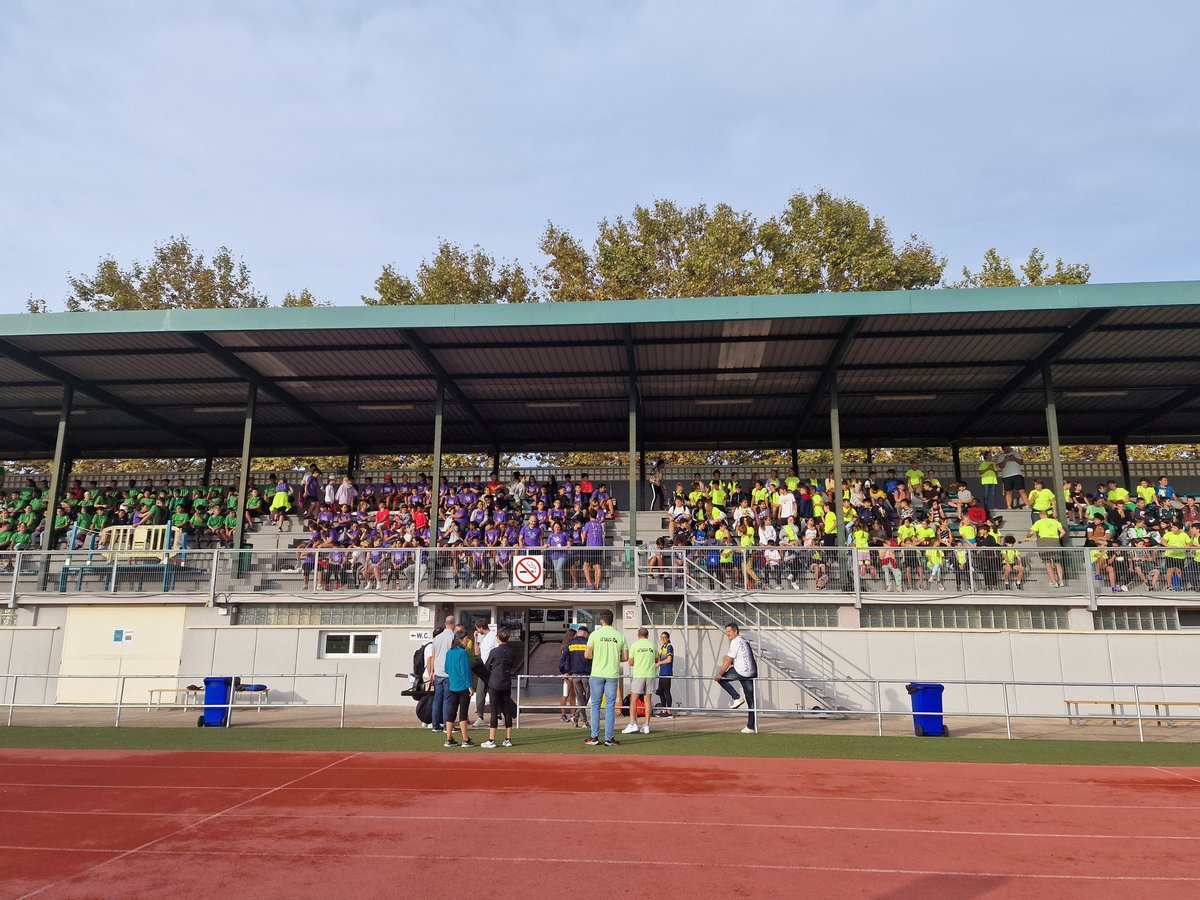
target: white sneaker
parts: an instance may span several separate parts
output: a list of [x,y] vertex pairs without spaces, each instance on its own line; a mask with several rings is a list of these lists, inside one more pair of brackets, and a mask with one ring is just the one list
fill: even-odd
[[484,740],[480,745],[481,748],[489,749],[493,749],[497,746],[494,740]]
[[646,735],[650,734],[650,729],[648,723],[647,725],[643,725],[641,729],[641,733]]
[[485,727],[484,719],[478,717],[471,727],[476,728],[480,728]]
[[730,709],[735,710],[743,706],[746,702],[744,697],[739,697],[732,703]]
[[745,727],[741,729],[741,733],[746,734],[752,734],[756,733],[755,729],[749,727]]
[[631,723],[626,726],[622,733],[625,734],[631,734],[639,732],[639,728],[635,723]]

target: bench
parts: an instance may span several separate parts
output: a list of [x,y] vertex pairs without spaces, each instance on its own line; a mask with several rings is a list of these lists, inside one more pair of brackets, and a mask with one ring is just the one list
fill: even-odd
[[1066,699],[1068,723],[1074,725],[1086,725],[1089,717],[1085,717],[1080,711],[1080,706],[1108,706],[1114,726],[1120,723],[1122,727],[1128,727],[1131,720],[1136,722],[1137,714],[1131,716],[1125,713],[1125,707],[1153,707],[1154,712],[1153,716],[1142,716],[1143,720],[1153,720],[1161,727],[1165,721],[1167,727],[1174,727],[1174,723],[1170,715],[1172,707],[1200,708],[1200,701],[1179,701],[1143,700],[1138,703],[1134,701],[1112,700]]
[[166,688],[150,689],[147,710],[163,708],[164,697],[170,696],[173,702],[170,706],[175,707],[181,704],[177,702],[182,698],[181,708],[186,711],[198,701],[202,700],[204,692],[203,688],[182,687],[184,688]]
[[118,589],[124,581],[134,586],[137,592],[144,591],[147,580],[152,584],[159,583],[163,592],[171,592],[179,581],[190,581],[194,584],[210,578],[209,571],[199,567],[157,563],[104,563],[100,564],[65,565],[59,570],[58,593],[66,593],[69,582],[74,579],[75,591],[81,591],[85,577],[93,576],[102,579],[102,590],[109,591],[114,589],[113,582],[114,578]]

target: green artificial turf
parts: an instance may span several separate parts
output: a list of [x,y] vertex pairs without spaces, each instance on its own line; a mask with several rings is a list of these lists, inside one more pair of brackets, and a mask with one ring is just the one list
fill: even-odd
[[0,729],[0,747],[138,750],[212,750],[419,752],[498,754],[527,753],[634,754],[709,757],[825,758],[1044,764],[1200,766],[1200,744],[1044,740],[946,739],[936,738],[765,734],[751,735],[660,730],[650,735],[619,736],[621,748],[584,747],[585,731],[549,729],[521,729],[514,736],[517,746],[511,749],[481,750],[443,749],[440,735],[417,729],[343,728],[233,728],[229,729],[56,727],[13,726]]

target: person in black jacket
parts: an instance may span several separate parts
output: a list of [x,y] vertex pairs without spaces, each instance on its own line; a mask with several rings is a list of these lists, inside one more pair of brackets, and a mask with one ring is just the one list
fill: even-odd
[[581,625],[577,630],[573,639],[565,644],[561,652],[559,666],[560,672],[570,677],[574,686],[576,703],[580,704],[573,709],[571,720],[576,727],[584,726],[589,727],[588,709],[590,702],[590,684],[591,660],[585,657],[589,633],[586,626]]
[[512,720],[511,697],[513,670],[515,661],[512,651],[508,646],[509,632],[502,627],[497,634],[498,644],[492,651],[486,664],[489,673],[488,688],[492,701],[491,717],[489,738],[481,744],[482,748],[491,749],[497,747],[495,739],[501,713],[503,714],[506,734],[502,747],[512,747]]

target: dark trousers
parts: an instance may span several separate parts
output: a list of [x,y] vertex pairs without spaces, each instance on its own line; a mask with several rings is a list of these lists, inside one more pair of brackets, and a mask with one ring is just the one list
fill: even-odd
[[740,682],[745,697],[748,710],[747,727],[755,729],[755,704],[754,681],[753,676],[744,676],[737,673],[735,669],[731,666],[722,677],[719,682],[720,686],[734,699],[738,699],[739,695],[730,682],[736,681]]
[[475,704],[476,708],[477,718],[483,719],[488,693],[488,681],[489,675],[488,671],[481,661],[473,665],[471,669],[472,673],[479,682],[476,686]]
[[673,700],[671,688],[671,676],[659,676],[656,693],[660,700],[660,704],[665,711],[673,706]]
[[511,728],[513,720],[511,705],[511,689],[491,689],[492,708],[490,722],[490,728],[494,729],[498,727],[499,719],[503,716],[505,728]]

